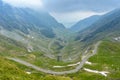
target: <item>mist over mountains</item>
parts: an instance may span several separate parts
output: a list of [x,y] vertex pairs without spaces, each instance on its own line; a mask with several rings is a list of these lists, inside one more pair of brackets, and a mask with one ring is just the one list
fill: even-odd
[[2,0],[0,0],[0,64],[0,80],[22,80],[20,79],[27,80],[89,80],[87,79],[94,80],[114,80],[119,79],[120,75],[120,64],[119,60],[120,52],[120,9],[116,9],[105,14],[101,15],[95,15],[91,16],[79,21],[69,29],[65,27],[62,23],[60,23],[52,16],[47,11],[40,9],[41,10],[36,10],[29,8],[24,8],[14,7],[6,3],[2,2]]
[[[56,21],[51,15],[48,15],[50,14],[42,10],[37,11],[27,8],[16,8],[9,5],[5,3],[4,4],[1,0],[0,5],[1,6],[0,9],[1,14],[0,12],[1,19],[0,22],[1,24],[0,25],[3,26],[4,29],[11,30],[19,30],[24,33],[28,34],[29,32],[29,30],[34,31],[40,32],[47,37],[54,37],[55,35],[52,28],[60,28],[58,27],[64,28],[64,26]],[[48,35],[44,32],[48,32],[49,35]]]

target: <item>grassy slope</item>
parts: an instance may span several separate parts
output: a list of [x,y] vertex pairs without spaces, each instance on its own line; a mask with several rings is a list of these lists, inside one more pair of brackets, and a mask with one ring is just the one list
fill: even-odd
[[[24,66],[14,62],[8,60],[0,56],[0,80],[70,80],[70,78],[68,77],[60,76],[46,75],[42,73],[40,73],[36,71],[35,71]],[[24,69],[25,71],[25,69],[29,69],[28,70],[33,72],[34,71],[34,73],[29,75],[25,73]]]
[[109,79],[113,79],[120,78],[120,43],[116,42],[112,42],[106,41],[104,42],[100,45],[100,46],[98,54],[94,56],[91,58],[90,59],[91,63],[92,62],[97,64],[94,66],[88,66],[91,67],[93,69],[101,70],[105,70],[110,72],[109,76],[108,74]]
[[24,45],[23,45],[19,42],[13,40],[5,37],[1,35],[0,36],[0,55],[5,56],[14,56],[18,55],[25,54],[26,51]]
[[[69,77],[73,78],[73,80],[104,80],[115,79],[119,79],[120,77],[120,47],[120,43],[118,42],[116,42],[104,41],[100,46],[97,54],[89,59],[90,63],[91,62],[95,64],[91,66],[87,65],[83,66],[86,68],[92,69],[94,70],[98,70],[102,71],[103,70],[108,71],[110,72],[107,78],[98,74],[90,73],[86,72],[83,70],[82,70],[77,73],[68,75]],[[44,80],[56,80],[69,79],[67,80],[71,79],[67,77],[56,76],[46,75],[44,74],[44,77],[41,78],[42,75],[43,77],[43,74],[39,73],[37,74],[33,74],[32,73],[33,77],[29,77],[29,75],[25,76],[27,75],[23,71],[18,68],[19,66],[20,68],[24,65],[18,65],[18,67],[14,65],[14,63],[11,65],[12,64],[8,61],[7,61],[2,58],[0,58],[1,59],[0,62],[1,63],[0,70],[0,74],[3,74],[0,77],[1,80],[5,80],[4,77],[9,79],[6,80],[17,80],[15,76],[13,75],[16,69],[18,69],[17,71],[21,70],[20,71],[20,74],[18,71],[18,74],[16,76],[18,75],[19,76],[18,80],[21,80],[21,77],[24,80],[31,80],[37,77],[38,78],[41,80],[44,78]],[[0,36],[0,55],[9,56],[18,56],[20,54],[25,54],[27,53],[24,47],[25,46],[20,45],[20,43],[16,42],[4,37]],[[60,63],[62,62],[57,63],[56,61],[48,59],[41,55],[44,53],[39,53],[35,52],[31,55],[33,55],[37,56],[35,60],[35,63],[33,62],[34,64],[39,65],[44,67],[49,65],[49,69],[51,66],[52,65],[65,65],[69,63]],[[9,63],[12,67],[15,67],[15,70],[11,68],[10,72],[9,70]],[[3,73],[7,68],[8,66],[8,70],[4,72],[6,72],[7,73]],[[29,58],[31,54],[29,54],[28,55],[27,57]],[[41,63],[42,59],[44,63]],[[34,61],[34,56],[33,59],[31,61]],[[14,43],[14,44],[11,43],[15,42]],[[6,68],[3,68],[5,67],[6,65]],[[4,62],[5,60],[6,62]],[[3,65],[4,67],[2,67]],[[67,70],[66,68],[65,70]],[[39,75],[40,77],[38,77]],[[47,62],[48,61],[50,62]],[[4,63],[4,66],[3,64]],[[47,64],[44,64],[45,63]]]
[[5,59],[1,57],[0,58],[0,80],[35,80],[35,78],[27,74],[23,71],[19,69],[16,65]]
[[105,41],[104,42],[103,41],[99,47],[98,52],[95,56],[94,56],[89,59],[89,61],[93,63],[93,65],[89,66],[91,65],[85,65],[84,67],[89,69],[101,71],[106,71],[110,72],[107,77],[105,77],[99,74],[91,73],[87,72],[83,70],[82,70],[77,73],[69,75],[69,76],[74,78],[74,80],[89,80],[87,79],[92,80],[119,80],[120,78],[120,44],[119,42],[115,42]]
[[34,64],[43,68],[52,69],[58,71],[72,69],[75,67],[68,67],[64,69],[64,68],[57,70],[59,69],[54,69],[53,66],[60,65],[62,66],[63,64],[63,66],[71,63],[67,63],[60,61],[62,62],[58,62],[58,61],[54,59],[50,59],[46,57],[42,54],[44,54],[44,52],[36,51],[29,53],[27,51],[25,47],[24,48],[24,44],[21,44],[21,43],[5,37],[1,35],[0,36],[0,55],[2,56],[6,56],[17,57],[25,60],[32,63],[33,64]]
[[45,69],[49,69],[57,71],[69,70],[74,68],[75,67],[71,67],[56,69],[52,67],[54,66],[58,66],[56,65],[65,66],[69,64],[73,64],[69,62],[67,63],[66,63],[62,61],[58,62],[57,60],[51,59],[48,58],[43,55],[42,53],[38,52],[33,52],[29,54],[27,54],[27,55],[23,57],[24,56],[20,57],[19,58],[24,60],[28,62],[38,66]]

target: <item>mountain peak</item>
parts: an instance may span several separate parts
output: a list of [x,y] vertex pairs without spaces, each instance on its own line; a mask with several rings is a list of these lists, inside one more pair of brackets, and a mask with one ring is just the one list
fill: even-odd
[[70,28],[71,30],[77,32],[82,30],[88,27],[93,23],[99,19],[101,17],[98,15],[95,15],[91,16],[82,20],[79,21],[74,25]]

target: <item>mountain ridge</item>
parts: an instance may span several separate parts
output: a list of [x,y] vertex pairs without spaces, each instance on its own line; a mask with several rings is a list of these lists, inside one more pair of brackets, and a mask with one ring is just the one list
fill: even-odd
[[85,41],[90,39],[94,40],[92,39],[97,39],[98,36],[98,40],[100,40],[108,36],[110,37],[110,35],[113,36],[114,34],[114,36],[118,34],[119,34],[120,26],[119,28],[120,22],[120,17],[119,12],[120,14],[120,9],[116,9],[118,10],[114,10],[102,16],[98,21],[93,24],[88,28],[87,27],[84,31],[80,32],[79,32],[78,36],[80,36],[75,39],[79,38],[78,39],[78,40]]
[[[46,29],[49,33],[50,31],[53,36],[51,37],[54,37],[54,33],[52,28],[57,28],[62,27],[60,28],[65,28],[64,25],[63,25],[59,23],[48,13],[44,11],[37,11],[27,8],[28,9],[24,8],[19,8],[13,7],[6,3],[2,3],[2,0],[1,3],[0,11],[1,11],[0,17],[1,17],[0,21],[0,25],[4,27],[2,28],[4,28],[8,30],[18,29],[19,30],[23,32],[24,33],[28,34],[30,29],[31,30],[39,31],[43,34],[45,34],[45,36],[50,37],[48,36],[44,33],[44,29],[45,31]],[[41,27],[43,30],[40,30]],[[7,18],[7,19],[5,18],[6,16]],[[7,21],[7,25],[6,23]]]
[[91,25],[100,18],[100,15],[95,15],[91,16],[82,20],[78,21],[77,23],[70,28],[70,30],[76,32],[81,31],[86,28],[90,26]]

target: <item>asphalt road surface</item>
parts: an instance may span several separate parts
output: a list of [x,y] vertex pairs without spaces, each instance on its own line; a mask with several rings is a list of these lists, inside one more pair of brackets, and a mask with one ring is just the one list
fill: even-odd
[[97,53],[97,49],[99,45],[101,42],[97,42],[99,43],[96,43],[93,51],[92,52],[92,53],[85,57],[75,69],[67,71],[58,72],[50,70],[44,69],[34,65],[22,60],[17,58],[13,58],[7,57],[7,59],[12,60],[19,63],[32,68],[38,71],[43,72],[48,74],[59,75],[69,74],[78,72],[84,65],[87,60],[92,56],[93,56]]

